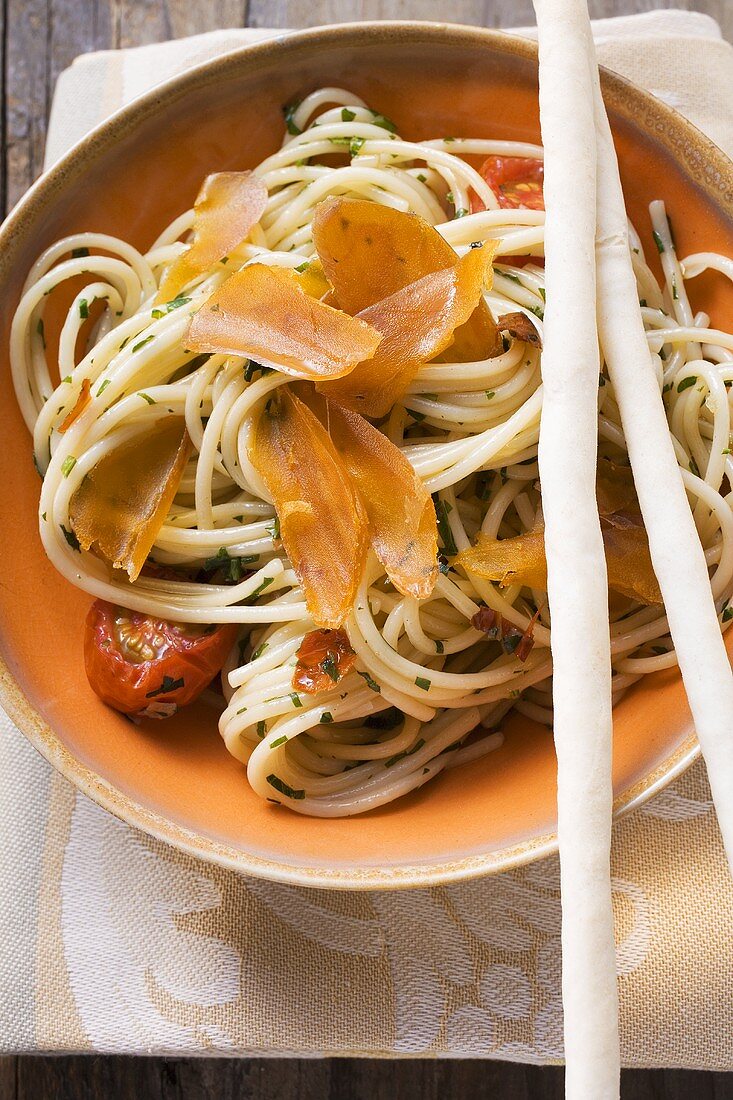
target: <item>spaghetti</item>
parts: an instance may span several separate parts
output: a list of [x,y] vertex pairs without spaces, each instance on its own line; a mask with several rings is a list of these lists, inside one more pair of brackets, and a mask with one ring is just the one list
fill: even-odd
[[[11,355],[15,387],[43,480],[39,510],[40,534],[51,562],[70,582],[97,597],[137,612],[185,624],[238,624],[242,629],[222,672],[225,705],[218,723],[228,750],[244,764],[255,792],[304,814],[332,817],[366,811],[421,786],[443,770],[490,752],[501,743],[500,722],[511,708],[548,726],[552,721],[548,614],[543,586],[494,582],[460,563],[479,535],[491,540],[524,537],[542,525],[536,449],[542,403],[540,367],[544,285],[544,210],[506,206],[473,164],[476,157],[542,157],[542,148],[524,143],[446,137],[419,143],[403,140],[392,123],[345,90],[326,87],[287,112],[283,146],[253,171],[268,189],[265,210],[245,242],[188,282],[168,303],[156,301],[167,270],[184,251],[195,213],[180,215],[143,254],[125,242],[99,233],[81,233],[50,246],[31,270],[13,323]],[[302,638],[313,629],[298,578],[282,547],[274,507],[247,451],[258,414],[289,376],[229,354],[197,355],[185,345],[191,318],[232,273],[253,262],[295,271],[314,257],[311,222],[319,202],[338,194],[420,214],[461,256],[475,243],[500,241],[487,303],[494,317],[520,313],[532,322],[538,341],[505,337],[503,351],[486,361],[451,363],[449,351],[421,368],[380,428],[405,456],[436,501],[442,569],[430,597],[419,599],[398,592],[371,554],[345,627],[357,662],[333,687],[313,695],[293,690],[293,675]],[[728,484],[733,474],[728,386],[733,380],[733,339],[690,311],[684,282],[709,266],[730,273],[730,260],[707,253],[679,263],[667,241],[663,283],[659,285],[634,234],[634,267],[647,337],[665,402],[673,440],[702,540],[722,628],[733,619],[733,509]],[[69,516],[73,495],[100,459],[173,414],[184,418],[193,449],[171,507],[151,550],[159,575],[141,575],[132,584],[78,545]],[[616,593],[610,606],[614,701],[639,677],[676,664],[663,609]],[[601,372],[598,394],[600,456],[619,466],[629,465],[613,386]],[[60,381],[52,380],[43,321],[50,293],[82,275],[84,288],[75,293],[53,355]],[[488,610],[503,629],[486,634],[479,612]],[[533,644],[522,660],[517,644],[530,630]],[[212,561],[230,569],[226,584],[210,569]],[[664,211],[655,207],[657,233]]]

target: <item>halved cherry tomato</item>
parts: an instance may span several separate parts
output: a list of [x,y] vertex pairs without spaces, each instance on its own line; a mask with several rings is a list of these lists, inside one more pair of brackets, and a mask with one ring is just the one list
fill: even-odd
[[310,631],[305,635],[296,655],[297,660],[292,682],[294,689],[314,694],[331,688],[354,666],[356,655],[350,644],[347,633],[342,629],[331,630],[325,629]]
[[152,717],[167,717],[196,698],[220,670],[237,636],[239,627],[235,624],[212,626],[171,623],[97,599],[92,605],[86,619],[84,650],[86,672],[92,689],[107,704],[125,714],[142,714]]
[[[534,210],[544,210],[543,184],[544,164],[541,159],[518,157],[490,155],[481,166],[479,172],[496,195],[500,208],[524,208]],[[479,197],[471,193],[471,212],[477,212],[486,208]]]

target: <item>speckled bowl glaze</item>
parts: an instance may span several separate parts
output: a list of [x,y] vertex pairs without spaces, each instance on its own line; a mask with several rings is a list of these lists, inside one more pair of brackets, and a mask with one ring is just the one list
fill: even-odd
[[[99,702],[86,683],[82,652],[83,620],[90,598],[61,579],[44,557],[37,531],[38,480],[31,459],[31,444],[15,403],[4,349],[0,433],[4,455],[0,559],[0,700],[28,738],[58,770],[94,800],[131,824],[189,852],[251,874],[294,883],[352,889],[436,884],[512,868],[556,849],[555,759],[550,732],[517,716],[507,722],[505,747],[478,762],[448,772],[417,793],[364,816],[340,820],[308,819],[254,797],[241,765],[226,753],[210,710],[195,706],[168,722],[134,726]],[[86,229],[121,235],[143,249],[175,215],[190,205],[206,172],[251,167],[276,148],[282,133],[281,104],[320,85],[345,85],[397,122],[403,135],[419,139],[451,132],[539,141],[536,46],[496,32],[438,24],[376,23],[329,27],[262,42],[194,69],[132,103],[94,131],[33,187],[5,224],[0,239],[2,349],[26,272],[40,251],[59,236]],[[664,196],[676,226],[681,254],[711,248],[733,254],[733,170],[721,151],[664,104],[608,72],[602,80],[619,151],[629,212],[650,246],[646,205],[653,197]],[[615,711],[614,781],[618,814],[642,802],[689,766],[698,750],[680,677],[671,672],[650,676],[630,690]],[[733,296],[723,277],[705,276],[694,283],[695,300],[720,324],[731,323]]]

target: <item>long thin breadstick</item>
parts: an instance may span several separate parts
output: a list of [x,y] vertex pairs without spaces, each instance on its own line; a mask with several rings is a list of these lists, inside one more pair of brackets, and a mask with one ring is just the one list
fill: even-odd
[[598,152],[597,263],[598,321],[599,335],[621,415],[623,429],[650,548],[697,733],[707,767],[713,798],[731,870],[733,871],[733,679],[713,601],[706,562],[685,491],[684,480],[694,481],[692,474],[682,474],[675,455],[658,382],[643,328],[631,259],[626,216],[617,159],[596,71],[593,78]]
[[538,21],[540,118],[545,151],[546,291],[542,367],[544,389],[539,448],[539,462],[545,530],[553,667],[554,734],[558,763],[558,828],[561,874],[564,1029],[566,1066],[566,1095],[573,1100],[616,1100],[619,1089],[618,1012],[610,876],[612,710],[607,577],[595,491],[599,357],[595,306],[596,153],[591,68],[595,62],[584,0],[533,0]]

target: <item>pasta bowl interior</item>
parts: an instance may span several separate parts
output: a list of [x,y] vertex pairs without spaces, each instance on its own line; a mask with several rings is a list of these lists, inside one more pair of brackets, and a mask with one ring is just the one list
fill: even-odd
[[[4,355],[0,434],[3,441],[5,490],[2,496],[0,631],[2,703],[33,743],[70,781],[121,818],[181,848],[254,874],[291,882],[353,888],[434,883],[516,866],[555,849],[555,761],[551,732],[532,717],[532,705],[501,718],[501,747],[449,768],[402,797],[355,816],[334,818],[302,815],[257,795],[246,782],[243,763],[226,751],[212,707],[199,700],[163,723],[146,718],[136,725],[102,703],[88,686],[83,657],[84,622],[91,597],[58,574],[44,553],[38,533],[38,477],[33,467],[31,441],[12,392],[8,358]],[[176,216],[190,208],[207,174],[254,168],[280,147],[284,107],[319,87],[346,88],[412,142],[452,135],[536,144],[539,140],[536,47],[491,31],[425,24],[360,24],[304,32],[251,47],[193,70],[123,110],[79,145],[31,191],[3,229],[1,259],[3,348],[26,276],[37,256],[57,239],[90,230],[123,238],[145,253]],[[662,275],[647,207],[661,197],[674,226],[678,253],[733,253],[732,166],[718,149],[664,105],[612,75],[604,74],[604,91],[619,152],[629,214],[657,279]],[[648,797],[690,764],[698,751],[680,677],[672,667],[646,676],[626,689],[614,711],[614,786],[619,812]],[[689,285],[692,308],[709,314],[711,327],[729,328],[733,307],[731,284],[720,273],[706,272]],[[73,282],[45,311],[43,340],[53,347],[75,291]]]

